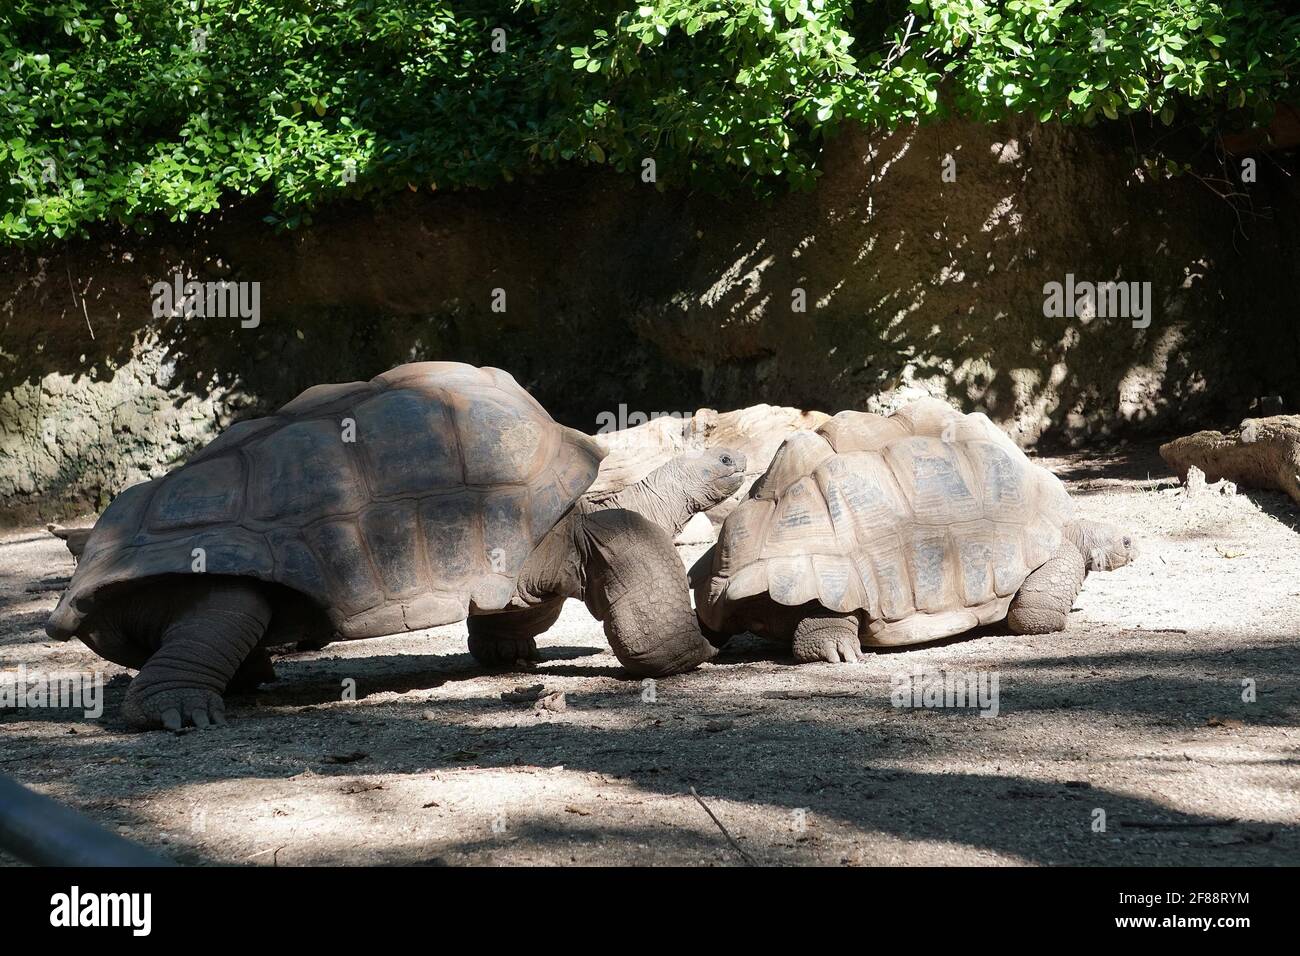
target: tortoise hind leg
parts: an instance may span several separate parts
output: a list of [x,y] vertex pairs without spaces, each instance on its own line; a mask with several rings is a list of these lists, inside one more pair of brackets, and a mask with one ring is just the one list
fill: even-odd
[[189,590],[177,604],[162,630],[159,648],[148,658],[128,689],[122,712],[129,723],[141,728],[160,727],[178,731],[187,721],[202,729],[212,723],[225,724],[224,707],[221,695],[262,638],[271,617],[271,606],[258,583],[237,579],[214,579]]
[[818,610],[802,617],[794,627],[793,642],[793,651],[796,661],[800,663],[823,661],[834,663],[857,663],[863,659],[859,634],[859,621],[855,615]]
[[553,625],[561,613],[564,599],[559,599],[524,610],[494,614],[472,616],[467,620],[469,650],[474,659],[484,667],[495,669],[515,669],[522,663],[526,666],[541,660],[534,637]]
[[1008,629],[1017,634],[1042,634],[1062,631],[1066,628],[1069,611],[1083,583],[1086,573],[1086,563],[1082,552],[1067,539],[1047,562],[1028,576],[1012,601],[1007,616]]

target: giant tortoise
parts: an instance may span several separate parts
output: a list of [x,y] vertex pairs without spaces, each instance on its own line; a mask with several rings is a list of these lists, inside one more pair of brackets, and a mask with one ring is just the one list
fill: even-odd
[[1015,634],[1061,631],[1087,571],[1121,567],[1136,555],[1132,540],[1112,526],[1079,519],[1060,479],[1033,463],[982,413],[961,415],[940,400],[921,399],[888,416],[843,411],[814,432],[801,432],[787,439],[748,496],[725,521],[717,543],[691,570],[698,615],[706,634],[718,644],[742,630],[792,643],[797,661],[856,662],[863,645],[905,645],[931,641],[1004,619]]
[[96,523],[74,576],[46,626],[52,638],[80,638],[102,657],[140,671],[129,687],[123,713],[136,726],[224,723],[222,694],[231,682],[252,686],[272,676],[265,646],[303,640],[374,637],[469,619],[470,649],[484,664],[508,663],[537,654],[534,637],[555,622],[565,597],[581,598],[600,621],[621,664],[637,675],[663,675],[692,668],[715,653],[700,633],[671,535],[692,513],[717,503],[740,487],[744,458],[720,449],[678,457],[618,494],[585,500],[604,452],[589,436],[560,425],[506,372],[445,361],[400,365],[368,382],[314,386],[270,416],[233,425],[180,468],[120,493]]

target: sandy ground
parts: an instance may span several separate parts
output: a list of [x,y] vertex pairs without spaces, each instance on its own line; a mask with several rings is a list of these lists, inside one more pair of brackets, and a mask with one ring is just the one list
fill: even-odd
[[[795,665],[779,650],[746,636],[697,672],[659,681],[652,694],[620,671],[597,625],[575,601],[541,642],[546,661],[530,674],[486,674],[466,654],[463,625],[281,656],[278,683],[229,700],[229,729],[130,734],[116,715],[130,676],[76,643],[52,643],[41,630],[58,592],[27,589],[73,570],[61,543],[36,528],[0,536],[0,670],[101,670],[107,683],[105,716],[91,721],[72,710],[0,709],[0,769],[181,862],[265,865],[346,864],[767,864],[1174,864],[1300,864],[1300,708],[1296,612],[1300,607],[1299,511],[1279,493],[1184,497],[1150,446],[1044,460],[1068,482],[1084,514],[1128,524],[1144,548],[1135,566],[1088,577],[1065,634],[1018,638],[1000,630],[923,649],[872,655],[864,665]],[[998,716],[963,708],[898,708],[890,702],[895,682],[919,669],[998,675]],[[537,683],[564,693],[567,709],[555,712],[503,699],[502,692]],[[693,787],[734,838],[734,848],[691,794]],[[356,700],[341,700],[346,681],[356,681]],[[682,547],[687,563],[703,548]]]

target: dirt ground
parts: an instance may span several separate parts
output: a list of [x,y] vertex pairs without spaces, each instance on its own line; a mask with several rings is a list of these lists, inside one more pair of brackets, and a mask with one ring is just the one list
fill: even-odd
[[[1299,511],[1280,493],[1184,496],[1149,445],[1043,460],[1066,480],[1084,515],[1129,525],[1144,550],[1134,566],[1088,577],[1065,634],[1017,638],[1000,629],[926,648],[871,655],[863,665],[796,665],[779,649],[745,636],[697,672],[658,681],[652,692],[622,673],[598,626],[575,601],[540,643],[546,660],[530,674],[488,674],[467,656],[463,624],[279,657],[279,682],[228,700],[231,726],[203,732],[129,734],[117,714],[130,676],[76,643],[51,643],[41,630],[58,590],[27,590],[73,571],[63,544],[35,527],[0,535],[0,671],[101,670],[107,683],[105,714],[92,721],[71,710],[0,709],[0,770],[185,864],[350,864],[1016,864],[1273,865],[1300,863],[1300,701],[1296,613],[1300,608]],[[893,707],[894,682],[917,670],[975,672],[1000,681],[996,718],[969,709]],[[532,683],[566,695],[563,711],[503,700],[502,693]],[[691,793],[693,788],[734,839],[734,847]],[[356,681],[356,700],[341,700],[348,680]],[[704,548],[682,547],[688,564]]]

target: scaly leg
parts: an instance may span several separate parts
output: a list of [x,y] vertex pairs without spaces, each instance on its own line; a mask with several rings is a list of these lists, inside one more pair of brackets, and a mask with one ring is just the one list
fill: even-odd
[[1010,605],[1007,617],[1008,628],[1015,634],[1043,634],[1061,631],[1066,628],[1069,612],[1086,576],[1086,562],[1084,556],[1074,544],[1066,540],[1047,562],[1028,576]]
[[271,618],[271,606],[257,582],[235,579],[223,579],[206,582],[180,603],[162,631],[160,646],[145,663],[129,687],[122,714],[133,725],[144,728],[161,726],[170,730],[179,730],[187,720],[202,729],[212,723],[225,724],[222,693],[261,639]]

